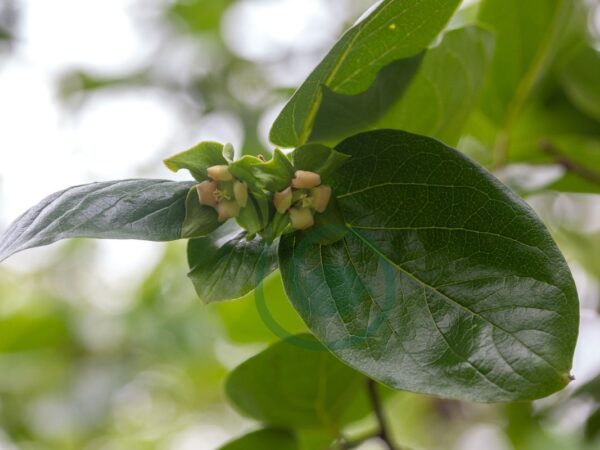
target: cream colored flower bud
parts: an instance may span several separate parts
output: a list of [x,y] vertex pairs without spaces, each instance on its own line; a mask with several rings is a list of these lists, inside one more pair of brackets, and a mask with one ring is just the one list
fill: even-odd
[[208,167],[207,172],[209,177],[217,181],[231,181],[233,178],[231,174],[227,165],[216,165],[214,166]]
[[217,205],[218,219],[219,222],[223,222],[238,215],[240,210],[240,207],[236,201],[230,200],[220,201]]
[[217,182],[213,181],[204,181],[195,186],[198,194],[200,204],[209,206],[216,207],[217,203],[215,196],[215,192],[217,189]]
[[290,186],[284,190],[280,192],[275,193],[273,201],[275,206],[278,213],[283,214],[291,207],[293,194]]
[[321,184],[321,178],[319,174],[312,172],[299,170],[295,172],[295,176],[292,180],[292,186],[297,189],[309,189],[317,186]]
[[311,189],[312,206],[318,213],[322,213],[326,210],[330,200],[332,191],[330,186],[322,185]]
[[312,212],[309,208],[291,208],[289,211],[291,224],[294,229],[303,230],[308,228],[314,225],[314,220]]
[[233,187],[234,197],[240,207],[246,207],[248,200],[248,190],[247,186],[245,182],[235,181]]

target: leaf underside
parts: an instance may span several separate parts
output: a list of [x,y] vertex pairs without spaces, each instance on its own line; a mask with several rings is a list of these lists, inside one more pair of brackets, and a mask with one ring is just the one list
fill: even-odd
[[245,232],[236,227],[225,225],[223,229],[206,237],[190,240],[188,244],[188,262],[190,269],[188,276],[191,280],[198,296],[203,302],[208,303],[239,298],[251,291],[277,268],[276,244],[267,245],[259,236],[247,241]]
[[15,253],[29,248],[47,245],[62,239],[71,238],[137,239],[153,241],[167,241],[179,239],[185,214],[185,198],[193,183],[162,180],[132,179],[94,183],[72,187],[50,195],[15,220],[0,238],[0,262]]
[[335,191],[350,232],[337,244],[325,246],[313,244],[310,233],[284,236],[279,247],[280,266],[286,290],[294,306],[317,337],[350,366],[394,388],[477,401],[505,401],[541,398],[567,385],[578,328],[578,302],[575,287],[567,265],[542,223],[525,203],[484,170],[459,153],[435,140],[398,131],[383,130],[356,135],[340,143],[336,149],[353,157],[334,176]]

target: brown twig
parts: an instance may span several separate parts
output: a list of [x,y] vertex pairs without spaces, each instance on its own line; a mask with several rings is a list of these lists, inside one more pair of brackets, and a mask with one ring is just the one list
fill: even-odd
[[379,431],[376,436],[380,438],[380,440],[384,442],[389,450],[397,450],[394,444],[387,426],[381,401],[377,388],[377,385],[375,381],[369,379],[367,383],[367,388],[374,412],[376,416],[379,427]]
[[542,140],[539,145],[541,151],[552,157],[556,162],[562,166],[568,171],[594,183],[600,184],[600,173],[590,169],[579,163],[571,159],[565,154],[560,151],[554,144],[547,140]]

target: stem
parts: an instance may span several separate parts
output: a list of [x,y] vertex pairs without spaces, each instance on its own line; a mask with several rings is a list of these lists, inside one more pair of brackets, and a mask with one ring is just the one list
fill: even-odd
[[563,166],[566,170],[575,174],[593,183],[600,184],[600,173],[590,169],[583,165],[571,159],[565,154],[560,151],[556,146],[549,141],[544,140],[539,143],[541,151],[553,157],[556,162]]
[[380,440],[384,442],[389,450],[397,450],[393,442],[387,426],[380,397],[377,388],[377,383],[373,380],[369,379],[367,385],[369,395],[379,426],[379,432],[375,435],[380,438]]

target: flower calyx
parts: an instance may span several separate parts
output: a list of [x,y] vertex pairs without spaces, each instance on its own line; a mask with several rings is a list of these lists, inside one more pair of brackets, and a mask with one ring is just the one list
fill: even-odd
[[309,228],[314,225],[314,213],[322,213],[326,210],[331,198],[332,192],[331,187],[326,185],[321,184],[321,176],[317,173],[308,171],[298,170],[295,173],[290,185],[284,190],[274,194],[273,202],[278,213],[283,215],[288,213],[292,228],[299,230],[303,230]]
[[240,213],[240,209],[246,207],[248,200],[248,188],[245,182],[234,179],[227,165],[217,165],[206,168],[209,179],[199,183],[196,187],[200,204],[214,208],[218,214],[218,221],[223,222],[228,219],[237,217]]

